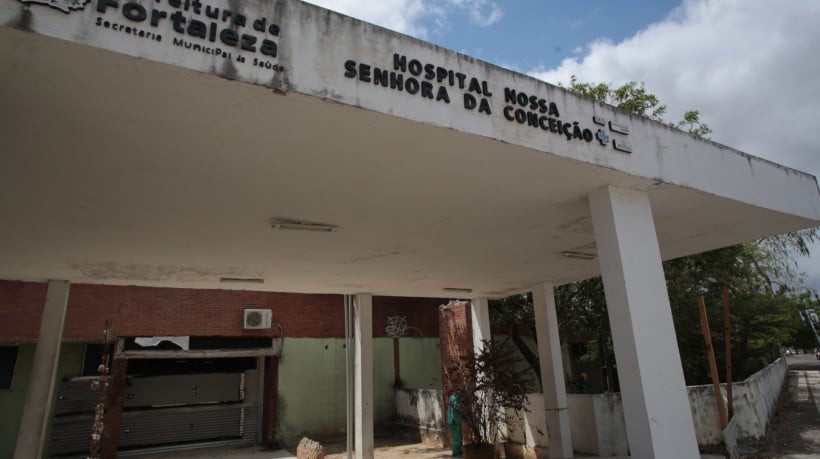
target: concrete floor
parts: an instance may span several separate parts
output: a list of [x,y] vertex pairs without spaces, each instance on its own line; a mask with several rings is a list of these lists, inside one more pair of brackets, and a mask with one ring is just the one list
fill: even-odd
[[[791,398],[780,409],[774,420],[774,425],[771,451],[759,453],[749,457],[772,459],[820,459],[820,389],[820,362],[811,355],[790,357],[787,359],[790,367],[790,388]],[[144,459],[295,459],[294,455],[285,450],[273,451],[265,451],[256,446],[223,446],[212,448],[196,449],[134,455],[128,456]],[[401,444],[401,440],[389,440],[376,438],[375,459],[438,459],[451,457],[449,450],[436,448],[422,443],[412,444]],[[328,459],[345,459],[344,442],[327,443]],[[724,459],[719,455],[702,455],[701,459]],[[605,459],[628,459],[627,457]],[[578,455],[575,457],[592,457]]]
[[[246,446],[238,447],[225,447],[185,450],[162,453],[156,453],[134,456],[140,459],[245,459],[296,459],[296,456],[285,450],[271,451],[265,451],[257,447],[250,447]],[[436,459],[451,458],[450,450],[437,448],[421,443],[416,444],[402,445],[377,446],[374,455],[376,459]],[[327,455],[326,459],[346,459],[346,454],[342,452]],[[715,455],[702,455],[700,459],[723,459],[723,456]],[[630,459],[625,457],[597,458],[600,459]],[[591,458],[596,456],[575,456],[579,458]]]
[[[264,459],[296,459],[296,456],[285,450],[269,451],[262,450],[258,447],[252,446],[232,447],[231,446],[213,448],[182,450],[158,453],[143,454],[131,456],[140,459]],[[377,446],[375,450],[375,457],[379,459],[395,459],[402,458],[435,459],[451,457],[450,451],[433,447],[423,444],[412,444],[410,445],[401,445]],[[334,453],[324,456],[328,459],[346,459],[346,452]]]

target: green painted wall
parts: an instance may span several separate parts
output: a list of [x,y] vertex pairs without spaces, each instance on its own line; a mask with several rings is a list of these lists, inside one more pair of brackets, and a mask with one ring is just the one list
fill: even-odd
[[[302,436],[324,438],[345,435],[345,356],[344,339],[287,338],[279,365],[279,385],[277,427],[277,441],[286,445],[295,445]],[[405,388],[441,388],[441,364],[438,338],[406,338],[399,339],[400,349],[401,376]],[[35,350],[35,344],[21,345],[12,390],[0,393],[0,457],[11,457],[14,449]],[[395,417],[395,403],[393,385],[393,339],[376,337],[373,341],[374,351],[374,411],[376,427],[390,425]],[[58,368],[57,383],[80,374],[84,350],[84,343],[63,343]]]
[[[12,457],[15,448],[26,395],[26,391],[29,384],[36,345],[32,343],[20,345],[11,391],[0,392],[0,442],[0,458]],[[57,373],[56,386],[65,378],[76,376],[81,372],[84,349],[84,344],[74,343],[62,343]],[[51,409],[53,413],[54,402]]]
[[441,364],[440,341],[438,337],[430,338],[416,338],[407,337],[399,339],[400,359],[400,375],[404,388],[411,389],[442,389],[442,375]]
[[[277,423],[277,441],[284,445],[295,445],[302,436],[321,438],[344,436],[346,424],[345,417],[345,339],[286,338],[279,366],[279,385]],[[441,387],[440,355],[437,339],[401,338],[400,343],[401,374],[406,387]],[[393,343],[391,338],[374,338],[373,343],[374,365],[373,375],[374,393],[374,420],[376,427],[390,425],[395,417],[395,399],[393,385]]]
[[19,351],[10,391],[0,391],[0,439],[0,457],[5,458],[12,457],[15,447],[26,394],[26,389],[29,383],[35,348],[35,344],[24,344],[19,346]]

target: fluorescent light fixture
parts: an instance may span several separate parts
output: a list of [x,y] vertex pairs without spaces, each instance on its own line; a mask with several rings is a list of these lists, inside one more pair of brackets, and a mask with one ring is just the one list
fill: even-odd
[[290,230],[316,232],[332,232],[336,230],[338,226],[327,224],[285,219],[273,219],[271,222],[271,228],[279,230]]
[[260,284],[264,283],[264,279],[260,278],[249,278],[227,277],[220,277],[220,283],[247,283]]
[[469,288],[460,288],[446,287],[442,289],[447,292],[460,293],[471,293],[473,289]]
[[571,251],[564,251],[560,253],[565,257],[574,259],[589,260],[594,260],[596,256],[593,254],[581,252]]

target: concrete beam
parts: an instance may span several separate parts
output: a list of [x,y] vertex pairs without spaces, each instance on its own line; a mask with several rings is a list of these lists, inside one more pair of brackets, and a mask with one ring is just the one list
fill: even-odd
[[19,430],[14,458],[19,459],[39,458],[43,456],[55,384],[70,285],[68,281],[51,280],[49,284],[31,373],[30,382],[26,392],[25,404]]
[[612,332],[624,407],[627,435],[632,456],[642,458],[675,459],[698,457],[699,453],[680,360],[650,202],[646,192],[608,186],[590,193],[589,200]]
[[573,458],[572,440],[566,390],[564,380],[563,363],[559,337],[557,316],[553,288],[553,284],[549,283],[535,285],[532,289],[542,387],[544,402],[546,425],[549,437],[549,458]]

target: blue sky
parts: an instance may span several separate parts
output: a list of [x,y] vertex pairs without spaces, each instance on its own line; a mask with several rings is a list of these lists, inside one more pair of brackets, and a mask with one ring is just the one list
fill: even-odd
[[648,24],[662,20],[678,5],[677,1],[664,0],[648,1],[629,0],[615,1],[607,0],[583,1],[530,0],[517,0],[504,3],[500,2],[497,10],[485,6],[480,17],[486,19],[498,10],[500,15],[492,24],[481,23],[471,14],[450,14],[444,24],[436,24],[436,18],[426,19],[427,40],[477,58],[525,72],[537,68],[556,68],[564,58],[579,56],[587,44],[601,38],[617,42],[633,35]]
[[[820,143],[815,140],[820,107],[820,0],[599,0],[577,1],[529,0],[312,0],[308,1],[555,84],[567,84],[573,74],[581,81],[619,84],[640,80],[668,106],[666,121],[679,121],[686,110],[696,109],[713,130],[710,139],[762,158],[820,176]],[[820,243],[813,245],[813,258],[800,260],[799,269],[807,273],[806,286],[820,291]]]

